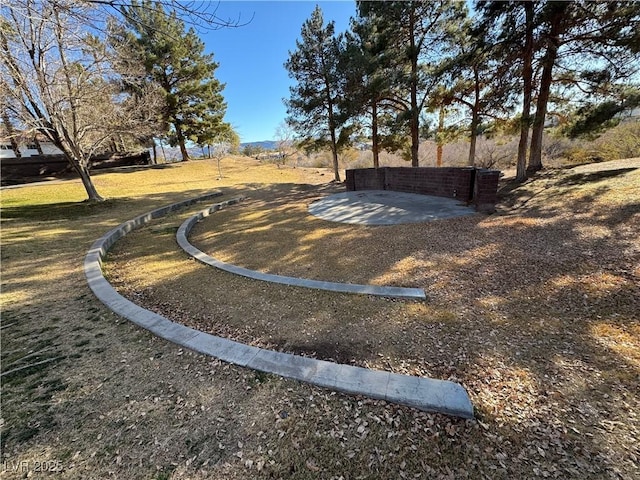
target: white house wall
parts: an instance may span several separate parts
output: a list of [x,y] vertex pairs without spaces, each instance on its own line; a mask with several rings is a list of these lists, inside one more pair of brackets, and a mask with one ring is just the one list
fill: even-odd
[[[10,143],[4,142],[0,144],[0,159],[17,158],[12,148]],[[52,144],[47,142],[40,142],[41,148],[44,155],[59,155],[63,153]],[[39,154],[36,148],[28,148],[24,145],[20,145],[19,149],[22,158],[34,156],[38,156]]]

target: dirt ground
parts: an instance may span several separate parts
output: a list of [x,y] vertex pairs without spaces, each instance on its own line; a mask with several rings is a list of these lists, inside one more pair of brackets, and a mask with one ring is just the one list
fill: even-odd
[[246,201],[214,214],[193,229],[191,242],[219,259],[266,272],[336,281],[423,287],[428,301],[403,301],[306,290],[263,283],[220,272],[189,259],[175,244],[175,232],[182,221],[203,206],[181,211],[131,234],[115,245],[104,269],[114,284],[134,301],[177,321],[251,344],[356,365],[459,381],[467,388],[476,409],[477,421],[466,421],[358,397],[347,396],[238,368],[174,347],[121,320],[96,303],[83,282],[78,263],[87,246],[110,225],[181,197],[177,193],[114,201],[111,208],[77,216],[19,212],[22,224],[3,234],[3,281],[8,307],[3,306],[3,373],[12,362],[11,350],[22,356],[41,352],[51,361],[3,378],[3,475],[21,478],[11,467],[54,461],[65,478],[194,478],[639,478],[640,336],[640,160],[547,172],[515,190],[506,185],[497,215],[477,215],[417,225],[370,227],[335,224],[310,217],[305,209],[312,200],[343,187],[330,184],[313,168],[307,181],[287,169],[274,173],[285,181],[249,182],[240,174],[221,185],[227,199],[244,193]]

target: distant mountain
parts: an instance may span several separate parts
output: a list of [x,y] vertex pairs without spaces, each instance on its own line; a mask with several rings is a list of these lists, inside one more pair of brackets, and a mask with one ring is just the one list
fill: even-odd
[[[240,143],[240,151],[246,146],[259,146],[264,150],[277,150],[277,142],[273,141],[261,141],[257,142]],[[174,147],[164,146],[164,154],[168,162],[175,161],[180,161],[182,157],[179,147]],[[187,150],[191,158],[196,159],[207,155],[207,148],[205,147],[203,153],[203,149],[199,147],[188,147]],[[158,146],[157,151],[158,158],[162,161],[163,155],[163,149]]]
[[[161,161],[163,158],[163,152],[167,162],[171,162],[176,161],[180,161],[182,157],[179,147],[174,147],[164,146],[163,148],[159,147],[156,149],[158,157]],[[188,153],[191,158],[199,158],[203,156],[203,149],[199,147],[188,147],[187,149]],[[206,146],[204,150],[204,155],[206,155]]]
[[265,150],[273,150],[277,148],[277,142],[273,141],[260,141],[256,142],[252,142],[242,143],[240,145],[240,149],[244,148],[247,146],[256,147],[260,147]]

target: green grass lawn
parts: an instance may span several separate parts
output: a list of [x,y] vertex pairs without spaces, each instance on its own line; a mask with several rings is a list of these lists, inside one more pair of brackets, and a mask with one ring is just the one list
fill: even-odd
[[[59,478],[451,478],[639,478],[640,272],[640,160],[548,172],[506,194],[498,214],[395,229],[347,227],[309,219],[304,206],[315,197],[338,188],[327,184],[333,175],[321,169],[278,168],[248,159],[224,159],[222,180],[214,162],[198,161],[152,169],[95,175],[96,186],[107,202],[88,204],[79,180],[2,191],[2,478],[22,478],[45,468],[58,470]],[[221,200],[244,193],[247,202],[214,214],[196,228],[192,239],[198,246],[239,264],[267,271],[345,281],[407,284],[426,287],[429,301],[420,303],[337,295],[269,285],[217,272],[190,259],[174,244],[177,225],[205,205],[197,205],[161,219],[117,242],[105,268],[112,282],[133,299],[173,319],[252,344],[400,372],[458,380],[466,386],[477,409],[478,421],[466,421],[332,392],[229,365],[173,346],[109,312],[91,295],[82,270],[83,256],[96,238],[122,222],[154,208],[217,189],[225,193]]]

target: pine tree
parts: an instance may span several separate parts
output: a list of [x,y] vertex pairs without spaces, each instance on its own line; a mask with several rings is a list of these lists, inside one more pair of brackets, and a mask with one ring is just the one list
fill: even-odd
[[438,70],[434,67],[442,56],[442,48],[447,38],[449,28],[461,19],[464,9],[464,3],[449,0],[438,0],[430,2],[410,1],[362,2],[358,4],[360,15],[373,18],[378,30],[384,34],[387,44],[387,54],[390,58],[392,69],[395,73],[392,79],[393,84],[403,93],[395,99],[398,106],[399,118],[407,129],[411,139],[410,154],[412,166],[416,167],[420,164],[418,156],[420,137],[420,118],[429,99],[430,93],[438,81]]
[[334,22],[330,22],[325,26],[321,9],[317,5],[311,16],[303,25],[301,31],[301,40],[296,41],[296,50],[289,53],[289,60],[284,64],[290,75],[297,83],[290,88],[290,98],[285,101],[288,115],[287,122],[303,139],[303,143],[315,148],[328,145],[331,151],[335,181],[340,181],[338,155],[341,145],[345,139],[345,135],[340,135],[342,125],[338,109],[338,104],[341,91],[341,78],[338,66],[340,55],[340,41],[335,35]]
[[351,21],[351,30],[345,34],[345,43],[339,66],[341,74],[344,78],[344,92],[340,104],[340,111],[344,118],[349,118],[371,138],[374,169],[379,167],[379,155],[382,150],[393,152],[407,148],[406,136],[398,134],[398,128],[394,128],[397,111],[409,108],[403,100],[401,92],[392,81],[394,74],[385,33],[380,31],[373,15],[360,15]]
[[[501,33],[499,40],[504,62],[518,64],[522,82],[523,111],[521,118],[521,139],[519,147],[517,180],[521,181],[542,168],[542,140],[549,106],[554,99],[552,88],[560,84],[565,90],[576,89],[578,97],[593,96],[606,97],[611,95],[611,91],[620,87],[615,84],[638,71],[637,55],[640,49],[640,2],[591,2],[583,0],[563,1],[481,2],[484,22],[493,24]],[[528,132],[533,127],[526,162]],[[607,84],[589,81],[606,77]],[[530,113],[534,98],[535,102],[534,113]]]
[[124,19],[124,32],[119,32],[131,52],[139,58],[145,69],[145,80],[157,84],[163,91],[165,102],[163,113],[166,123],[171,127],[167,137],[172,146],[180,146],[183,162],[190,159],[185,145],[188,139],[199,143],[198,138],[203,137],[210,139],[226,132],[231,127],[222,121],[227,107],[221,93],[224,87],[214,76],[218,64],[213,61],[213,54],[204,54],[204,45],[192,27],[186,32],[184,23],[174,12],[168,13],[163,10],[162,5],[147,0],[141,3],[133,1],[130,6],[122,7],[121,12]]
[[622,86],[608,99],[598,103],[588,102],[571,112],[571,120],[564,125],[561,130],[563,134],[572,139],[579,138],[593,139],[608,129],[617,126],[620,122],[620,115],[627,111],[631,111],[640,106],[640,88],[631,86]]
[[[431,110],[439,111],[438,142],[438,166],[441,162],[441,145],[444,140],[451,140],[468,131],[469,144],[468,165],[473,166],[475,162],[476,143],[483,119],[487,117],[497,118],[511,110],[513,85],[509,81],[509,75],[504,74],[510,67],[497,60],[493,47],[492,31],[476,20],[470,17],[466,17],[450,28],[443,50],[443,56],[438,65],[440,81],[439,85],[432,90],[430,105]],[[443,117],[447,109],[453,112],[457,119],[456,126],[450,125],[447,129]],[[466,9],[462,11],[467,14]]]
[[493,51],[497,58],[501,60],[502,64],[512,66],[511,70],[504,75],[513,77],[513,93],[519,94],[522,107],[519,117],[519,140],[516,164],[517,170],[516,179],[519,183],[527,179],[526,167],[529,148],[529,140],[533,116],[531,111],[535,90],[536,79],[534,73],[534,65],[536,58],[539,26],[536,20],[539,11],[544,3],[528,0],[513,2],[504,2],[495,0],[479,1],[480,19],[488,35],[496,36]]

